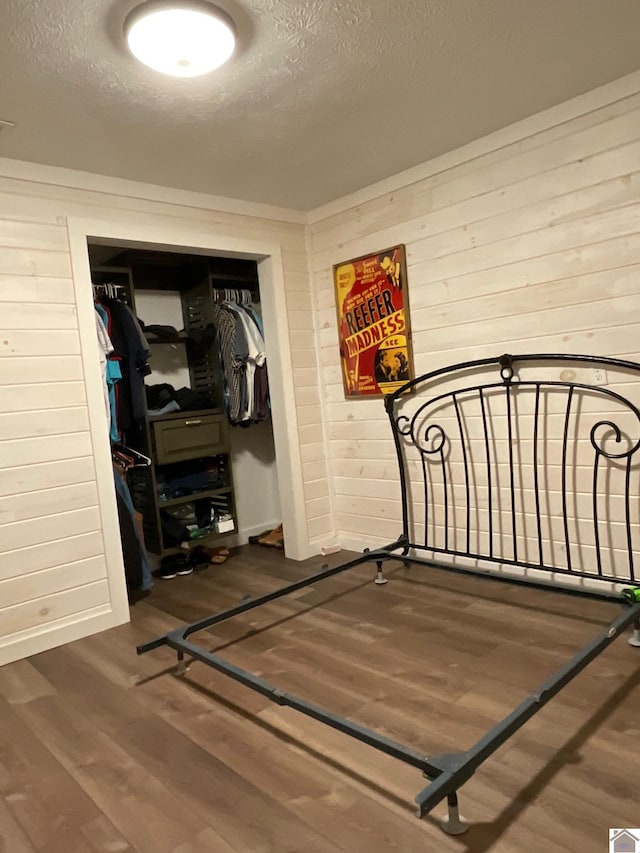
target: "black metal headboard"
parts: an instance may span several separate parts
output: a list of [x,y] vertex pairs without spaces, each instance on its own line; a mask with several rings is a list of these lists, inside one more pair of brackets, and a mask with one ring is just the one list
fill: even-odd
[[587,355],[505,355],[495,358],[478,359],[435,370],[416,378],[385,398],[399,463],[404,538],[409,549],[515,567],[535,578],[538,571],[618,582],[635,581],[634,552],[640,540],[640,411],[628,396],[640,401],[640,363]]

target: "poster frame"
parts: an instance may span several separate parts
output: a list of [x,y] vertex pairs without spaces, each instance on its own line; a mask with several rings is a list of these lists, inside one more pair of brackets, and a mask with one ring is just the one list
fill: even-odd
[[[408,286],[405,244],[397,244],[387,248],[368,253],[333,264],[332,273],[339,345],[339,355],[341,367],[341,375],[345,399],[361,398],[379,398],[395,391],[401,385],[415,377],[408,293]],[[398,285],[394,294],[394,301],[399,303],[399,312],[402,316],[404,327],[402,334],[406,340],[407,373],[401,382],[387,382],[383,388],[374,377],[375,388],[370,391],[360,389],[360,373],[356,372],[355,377],[350,378],[348,366],[349,358],[347,354],[347,337],[344,333],[344,322],[345,318],[340,299],[340,288],[337,274],[339,269],[351,265],[367,265],[387,256],[396,260],[399,273]],[[361,329],[361,332],[377,324],[373,323]],[[357,277],[351,289],[357,285],[359,281]]]

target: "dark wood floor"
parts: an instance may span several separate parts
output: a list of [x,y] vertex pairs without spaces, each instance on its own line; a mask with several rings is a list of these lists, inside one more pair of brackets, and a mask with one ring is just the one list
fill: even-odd
[[[197,575],[158,582],[151,597],[133,607],[131,624],[0,669],[0,852],[5,853],[278,853],[467,851],[599,853],[607,849],[608,828],[640,825],[639,654],[621,638],[484,765],[461,792],[461,810],[474,824],[466,836],[451,839],[440,832],[435,815],[421,821],[414,816],[413,798],[424,784],[418,772],[292,711],[278,706],[197,662],[182,679],[171,674],[175,656],[164,648],[138,659],[134,645],[184,623],[317,570],[320,558],[304,565],[285,560],[279,552],[248,545],[225,564]],[[201,644],[288,690],[428,753],[468,747],[618,611],[615,606],[416,568],[408,570],[389,563],[387,587],[373,586],[371,567],[361,567],[198,635]],[[336,565],[345,554],[330,557]]]

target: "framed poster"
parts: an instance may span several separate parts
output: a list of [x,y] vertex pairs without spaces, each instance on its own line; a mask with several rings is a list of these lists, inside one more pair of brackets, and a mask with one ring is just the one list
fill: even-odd
[[393,392],[414,376],[408,305],[405,248],[403,244],[389,249],[334,265],[333,269],[342,374],[345,397],[372,396]]

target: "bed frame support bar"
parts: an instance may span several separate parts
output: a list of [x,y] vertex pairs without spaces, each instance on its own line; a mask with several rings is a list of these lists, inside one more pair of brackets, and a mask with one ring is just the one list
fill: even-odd
[[640,603],[624,611],[606,630],[585,646],[563,667],[547,680],[509,715],[492,729],[469,750],[456,756],[448,769],[419,793],[416,799],[419,817],[423,817],[444,798],[456,792],[473,774],[477,768],[560,691],[625,630],[640,618]]
[[287,595],[332,576],[339,574],[361,564],[372,561],[381,562],[394,557],[390,552],[404,546],[404,539],[393,542],[389,545],[372,551],[366,549],[361,556],[333,568],[326,568],[320,572],[255,599],[247,599],[240,604],[207,618],[198,621],[176,631],[169,632],[162,636],[137,646],[137,654],[142,655],[169,643],[169,638],[179,635],[185,638],[191,634],[211,627],[236,615],[243,613]]
[[[552,590],[559,595],[567,595],[574,598],[598,600],[617,604],[621,602],[621,596],[619,592],[597,592],[593,590],[574,586],[552,585],[548,582],[531,580],[526,578],[520,578],[510,574],[500,574],[496,572],[478,568],[471,568],[403,553],[392,556],[409,568],[412,564],[441,569],[454,574],[465,575],[476,580],[483,579],[513,586],[519,586],[537,589],[544,591]],[[426,550],[421,546],[410,543],[409,548],[413,550]]]
[[[177,674],[182,675],[186,671],[185,654],[223,673],[281,706],[287,706],[381,751],[418,769],[431,781],[416,797],[417,815],[422,818],[446,797],[448,804],[448,817],[443,820],[442,827],[448,834],[459,834],[465,831],[467,823],[459,814],[457,792],[473,775],[476,769],[593,660],[628,627],[634,626],[634,639],[640,632],[640,604],[625,607],[623,612],[608,628],[580,650],[569,662],[546,681],[510,714],[495,726],[468,751],[426,756],[360,725],[283,691],[249,672],[234,665],[188,641],[188,636],[322,580],[371,561],[376,562],[379,578],[384,560],[398,559],[408,565],[424,561],[406,555],[408,543],[404,536],[387,547],[369,551],[346,563],[320,572],[255,599],[250,599],[210,617],[182,627],[137,647],[139,656],[166,644],[177,652],[178,662]],[[475,572],[442,564],[440,568],[501,580],[500,576]],[[593,594],[593,597],[620,600],[614,596]],[[400,555],[391,552],[400,548],[405,552]],[[570,588],[557,590],[571,593]]]
[[183,661],[185,653],[261,694],[278,705],[289,707],[375,748],[420,770],[429,778],[435,778],[445,771],[446,765],[446,756],[431,760],[420,753],[404,746],[371,730],[279,689],[262,679],[241,668],[236,666],[184,639],[185,629],[179,629],[166,636],[166,644],[178,651],[179,658]]

